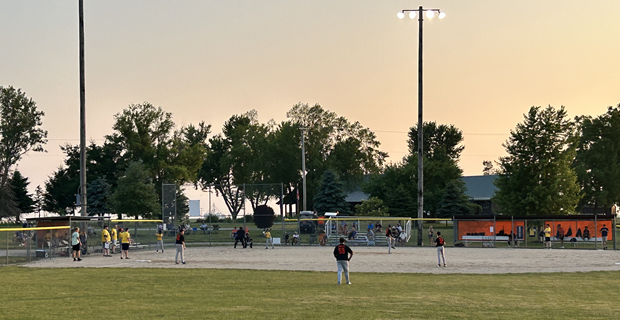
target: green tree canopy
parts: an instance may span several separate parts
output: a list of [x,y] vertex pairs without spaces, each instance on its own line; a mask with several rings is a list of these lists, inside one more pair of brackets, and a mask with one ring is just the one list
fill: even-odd
[[307,194],[310,203],[322,179],[322,173],[329,169],[337,173],[347,189],[359,184],[363,179],[364,175],[379,172],[388,154],[379,150],[380,143],[373,132],[369,129],[364,127],[358,122],[351,122],[333,112],[325,110],[319,104],[311,105],[299,103],[294,106],[287,113],[287,117],[300,128],[305,128],[306,133],[305,137]]
[[575,154],[574,142],[575,138],[575,124],[568,119],[564,106],[557,109],[550,106],[546,108],[531,107],[523,122],[518,124],[508,140],[503,145],[506,149],[508,156],[500,158],[499,176],[495,183],[498,188],[494,199],[501,207],[504,213],[511,215],[549,215],[574,213],[580,197],[580,192],[575,173],[571,167]]
[[5,87],[0,87],[0,187],[5,186],[9,178],[11,169],[21,158],[28,151],[44,152],[43,146],[46,142],[47,132],[41,128],[44,112],[38,110],[35,102],[29,98],[20,89],[16,89],[11,86]]
[[143,164],[139,162],[131,162],[128,167],[123,176],[119,177],[117,187],[110,199],[110,204],[113,211],[119,214],[125,214],[128,216],[137,218],[140,217],[150,218],[159,215],[161,210],[155,187],[149,174],[145,169]]
[[[463,138],[460,130],[450,125],[438,125],[433,122],[424,122],[424,149],[423,153],[424,175],[424,211],[436,216],[446,185],[451,181],[461,177],[462,171],[458,166],[459,157],[464,147],[460,145]],[[417,216],[417,167],[418,163],[417,146],[417,127],[410,128],[408,144],[411,154],[404,158],[402,162],[388,165],[381,175],[373,175],[369,181],[363,185],[362,189],[372,197],[377,197],[383,200],[389,208],[390,215],[397,216]]]
[[595,208],[611,206],[620,202],[620,104],[616,107],[609,107],[607,112],[594,118],[587,116],[577,118],[580,132],[577,144],[577,151],[574,166],[584,196],[581,200],[580,206],[591,205]]
[[359,216],[372,216],[374,217],[389,216],[389,209],[382,200],[376,197],[372,197],[367,200],[364,200],[359,204],[355,206],[355,214]]

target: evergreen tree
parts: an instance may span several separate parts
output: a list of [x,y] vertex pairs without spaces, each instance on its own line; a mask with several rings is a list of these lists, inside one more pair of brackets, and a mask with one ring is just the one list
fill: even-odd
[[472,210],[466,194],[466,187],[463,181],[459,179],[456,179],[449,182],[446,187],[441,201],[439,205],[438,213],[438,217],[450,217],[454,215],[464,215],[471,214]]
[[531,107],[523,123],[517,124],[508,141],[504,143],[508,156],[500,158],[499,176],[495,183],[498,188],[494,199],[501,207],[504,213],[511,215],[553,215],[574,213],[580,196],[575,172],[571,168],[575,155],[574,138],[574,123],[568,119],[564,107],[557,109],[550,106],[544,109],[537,107]]
[[160,207],[154,185],[148,173],[140,162],[131,162],[125,172],[124,176],[119,178],[117,188],[112,195],[110,200],[111,208],[117,213],[126,215],[137,218],[139,217],[150,218],[160,213]]
[[22,176],[20,172],[16,170],[11,177],[8,182],[10,186],[14,196],[14,198],[21,213],[29,213],[33,212],[34,201],[29,193],[27,188],[30,183],[27,178]]
[[397,187],[393,188],[392,192],[388,193],[384,203],[388,206],[391,217],[392,216],[405,217],[413,217],[417,216],[417,212],[416,201],[410,191],[406,186],[402,184],[398,184]]
[[12,189],[8,184],[0,188],[0,218],[6,218],[13,219],[16,221],[20,220],[21,212],[19,208]]
[[331,170],[326,170],[323,174],[323,178],[315,196],[313,200],[315,209],[319,214],[323,214],[326,212],[338,212],[342,215],[349,215],[352,213],[349,205],[345,200],[346,196],[344,186],[336,174]]
[[34,196],[34,201],[33,212],[37,213],[40,218],[41,211],[43,210],[45,203],[45,194],[43,190],[39,184],[36,188]]
[[109,199],[111,195],[111,185],[107,181],[105,177],[100,177],[95,180],[89,183],[87,188],[88,194],[88,211],[89,215],[102,215],[106,213],[110,213],[109,203]]

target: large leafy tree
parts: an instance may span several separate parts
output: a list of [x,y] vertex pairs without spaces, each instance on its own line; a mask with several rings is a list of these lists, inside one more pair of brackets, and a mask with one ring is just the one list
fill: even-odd
[[118,179],[117,187],[111,197],[110,202],[112,208],[114,212],[136,218],[141,217],[149,218],[158,215],[161,209],[155,187],[149,174],[142,163],[138,162],[131,162],[128,167],[123,176]]
[[322,180],[320,185],[314,198],[314,208],[319,214],[323,214],[326,212],[338,212],[343,215],[348,215],[352,214],[349,204],[345,201],[346,195],[344,186],[335,172],[331,170],[326,170],[323,174]]
[[29,151],[44,152],[43,146],[46,142],[47,132],[41,128],[44,112],[38,110],[35,102],[19,89],[10,86],[6,87],[0,87],[0,187],[5,186],[10,176],[11,168],[20,160],[23,155]]
[[250,155],[252,150],[249,144],[250,137],[247,133],[253,125],[258,124],[253,112],[244,114],[232,116],[224,125],[221,134],[216,135],[209,140],[209,146],[207,150],[207,156],[202,165],[199,175],[199,181],[202,188],[206,189],[213,185],[217,193],[221,194],[229,211],[235,220],[242,208],[244,196],[242,184],[250,182],[253,171],[253,164],[256,159]]
[[371,197],[370,199],[364,200],[359,204],[355,206],[355,214],[359,216],[372,216],[374,217],[389,216],[389,209],[382,200],[376,197]]
[[75,174],[70,173],[69,169],[60,167],[45,183],[45,189],[43,210],[56,213],[62,216],[66,215],[74,210],[77,190],[79,186],[79,180],[74,180]]
[[364,175],[379,172],[388,154],[379,150],[380,143],[372,131],[364,127],[358,122],[350,122],[345,118],[322,108],[319,104],[311,105],[299,103],[294,106],[287,113],[287,117],[300,128],[304,128],[306,135],[305,139],[307,192],[308,199],[314,199],[314,195],[321,181],[323,172],[330,169],[336,172],[348,189],[354,185],[361,183]]
[[620,104],[616,107],[609,107],[606,113],[594,118],[587,116],[577,118],[579,125],[580,134],[577,143],[577,151],[574,166],[584,196],[580,202],[580,206],[591,205],[596,209],[600,207],[608,207],[620,202]]
[[[463,139],[462,132],[452,125],[439,125],[434,122],[424,122],[424,149],[423,153],[424,173],[424,211],[436,216],[445,188],[449,182],[461,177],[463,171],[457,166],[460,155],[464,148],[461,144]],[[363,190],[372,196],[382,199],[390,209],[390,214],[396,216],[417,216],[417,181],[418,177],[417,168],[418,161],[417,148],[417,126],[410,128],[408,143],[410,154],[404,158],[402,162],[396,163],[386,167],[382,175],[376,175],[363,185]]]
[[[66,144],[60,148],[65,154],[64,165],[58,168],[48,179],[45,183],[46,192],[45,193],[44,210],[51,212],[55,212],[63,215],[72,210],[75,204],[76,194],[78,191],[79,185],[80,151],[79,146]],[[119,145],[111,142],[105,142],[100,146],[92,142],[87,147],[86,152],[88,160],[86,164],[87,168],[87,181],[94,181],[102,177],[110,186],[110,193],[115,189],[117,177],[125,170],[126,162],[121,156],[122,150]],[[89,211],[92,204],[89,199]],[[87,189],[90,196],[90,189]]]
[[575,124],[569,119],[563,106],[557,109],[550,106],[546,108],[532,107],[524,117],[524,121],[516,126],[509,138],[503,145],[506,149],[508,156],[500,158],[500,173],[495,183],[498,188],[494,200],[502,207],[503,213],[514,215],[549,215],[574,213],[580,197],[580,190],[575,173],[571,167],[575,154],[574,142],[575,138]]
[[113,126],[114,132],[110,135],[106,136],[106,140],[110,143],[119,146],[122,151],[122,158],[126,161],[141,161],[159,192],[163,183],[174,183],[178,185],[197,181],[197,174],[203,162],[206,152],[206,145],[207,137],[210,132],[210,126],[202,122],[196,126],[190,125],[176,131],[171,112],[166,112],[160,107],[156,108],[151,104],[147,102],[141,104],[133,104],[114,116],[115,122]]

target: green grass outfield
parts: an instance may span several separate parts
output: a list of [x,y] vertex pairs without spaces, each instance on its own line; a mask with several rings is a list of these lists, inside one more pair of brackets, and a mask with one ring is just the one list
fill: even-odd
[[479,275],[465,274],[401,274],[351,273],[352,285],[336,286],[336,274],[332,272],[304,272],[207,269],[97,268],[45,269],[41,268],[3,267],[0,294],[0,319],[299,319],[584,319],[620,319],[620,272]]

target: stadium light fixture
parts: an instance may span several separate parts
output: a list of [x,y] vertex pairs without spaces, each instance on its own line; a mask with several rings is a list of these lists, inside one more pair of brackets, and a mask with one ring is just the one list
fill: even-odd
[[441,12],[440,9],[425,9],[421,6],[417,9],[408,9],[402,10],[396,15],[400,19],[404,19],[405,13],[409,13],[409,17],[412,19],[418,16],[419,26],[418,76],[418,112],[417,135],[418,170],[417,183],[418,187],[417,196],[418,240],[418,246],[422,246],[423,242],[423,230],[424,206],[423,202],[424,198],[423,189],[423,120],[423,67],[422,61],[423,45],[423,13],[426,13],[427,18],[433,18],[436,13],[441,20],[445,17],[445,13]]

